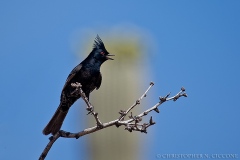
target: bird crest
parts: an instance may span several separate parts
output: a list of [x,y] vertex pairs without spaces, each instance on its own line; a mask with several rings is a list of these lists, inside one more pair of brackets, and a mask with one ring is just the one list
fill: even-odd
[[106,50],[104,44],[99,36],[97,34],[97,36],[94,41],[93,48],[94,49],[101,49]]

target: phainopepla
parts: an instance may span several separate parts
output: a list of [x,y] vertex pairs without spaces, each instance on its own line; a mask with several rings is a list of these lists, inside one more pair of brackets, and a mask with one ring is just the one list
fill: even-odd
[[89,101],[89,96],[92,91],[99,88],[101,84],[102,78],[102,76],[100,72],[100,68],[101,64],[107,60],[114,60],[108,56],[114,56],[109,54],[109,53],[105,48],[104,44],[98,35],[97,36],[94,42],[93,49],[86,59],[84,60],[73,69],[69,75],[62,90],[59,107],[57,109],[55,113],[52,118],[44,129],[43,134],[47,135],[51,133],[53,134],[53,135],[59,131],[66,116],[70,107],[71,107],[76,100],[80,98],[80,95],[76,96],[71,94],[74,90],[73,86],[72,88],[71,83],[80,82],[82,86],[82,89]]

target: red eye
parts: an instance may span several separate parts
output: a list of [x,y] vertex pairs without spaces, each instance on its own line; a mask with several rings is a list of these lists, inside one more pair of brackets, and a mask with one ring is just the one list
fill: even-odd
[[103,55],[104,55],[104,52],[99,53]]

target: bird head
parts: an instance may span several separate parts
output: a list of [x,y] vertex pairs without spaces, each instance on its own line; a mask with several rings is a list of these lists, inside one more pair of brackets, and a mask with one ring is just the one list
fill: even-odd
[[96,36],[93,46],[93,50],[92,52],[93,54],[94,52],[93,57],[96,59],[103,62],[107,60],[112,60],[114,59],[109,56],[115,56],[110,54],[109,53],[106,49],[103,42],[102,41],[98,35],[97,34],[97,38]]

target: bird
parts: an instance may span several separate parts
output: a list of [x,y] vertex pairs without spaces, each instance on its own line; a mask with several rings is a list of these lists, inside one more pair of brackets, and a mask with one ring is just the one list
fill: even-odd
[[101,85],[102,79],[102,75],[100,71],[100,68],[103,63],[108,60],[112,60],[114,59],[109,56],[114,56],[107,51],[101,38],[97,35],[94,41],[93,48],[89,55],[79,64],[71,71],[67,78],[62,90],[60,98],[60,103],[57,109],[49,122],[43,130],[43,134],[46,135],[50,134],[54,135],[59,131],[68,112],[71,106],[80,98],[81,98],[80,93],[78,96],[70,94],[76,89],[71,86],[72,83],[80,83],[81,87],[87,98],[89,102],[89,98],[90,94],[94,89],[99,89]]

